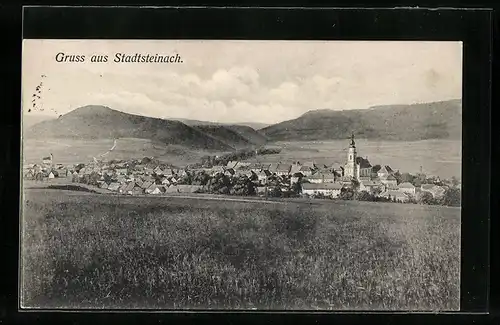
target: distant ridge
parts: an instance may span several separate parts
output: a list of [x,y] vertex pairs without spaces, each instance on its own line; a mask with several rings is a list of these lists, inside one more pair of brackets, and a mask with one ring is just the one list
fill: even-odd
[[34,125],[26,130],[25,134],[26,138],[64,138],[87,139],[109,139],[126,137],[148,139],[166,144],[180,145],[192,148],[219,150],[234,150],[233,147],[197,129],[178,121],[174,121],[129,114],[114,110],[106,106],[94,105],[88,105],[76,109],[54,120],[43,121]]
[[461,127],[462,123],[461,100],[449,100],[444,101],[419,104],[403,105],[389,105],[372,107],[368,109],[336,111],[323,109],[310,111],[295,119],[286,121],[264,128],[259,131],[273,141],[301,141],[316,140],[345,139],[354,131],[359,138],[410,141],[429,139],[461,139]]
[[229,125],[234,126],[232,125],[239,126],[246,126],[251,128],[255,130],[258,130],[266,127],[270,125],[270,124],[261,123],[257,122],[251,122],[229,123],[224,123],[208,121],[205,121],[189,119],[172,118],[169,120],[175,120],[180,121],[187,125],[193,126],[194,125],[222,125],[227,126]]

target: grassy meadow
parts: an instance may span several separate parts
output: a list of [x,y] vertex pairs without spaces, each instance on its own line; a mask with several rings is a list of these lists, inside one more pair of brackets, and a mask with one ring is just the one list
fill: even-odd
[[379,203],[334,201],[256,203],[177,198],[145,197],[127,197],[45,189],[29,189],[24,191],[22,251],[22,306],[36,308],[157,308],[242,309],[415,310],[459,310],[460,241],[460,210],[456,208]]
[[[41,163],[41,158],[53,153],[55,163],[70,164],[93,162],[93,158],[105,153],[113,146],[114,140],[112,139],[83,140],[67,139],[45,139],[41,140],[27,139],[23,141],[23,160],[25,164],[36,163]],[[150,140],[133,138],[119,138],[117,142],[116,148],[102,158],[107,160],[118,159],[123,159],[127,160],[132,158],[155,157],[161,160],[177,166],[184,166],[190,163],[199,161],[203,155],[209,155],[222,154],[225,152],[206,151],[198,149],[192,149],[176,145],[169,145],[158,143],[154,143]]]

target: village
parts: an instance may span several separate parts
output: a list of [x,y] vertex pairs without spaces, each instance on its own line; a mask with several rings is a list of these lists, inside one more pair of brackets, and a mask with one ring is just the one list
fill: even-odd
[[[180,193],[204,193],[247,196],[276,197],[302,197],[394,202],[455,205],[460,203],[460,182],[456,180],[442,180],[437,177],[431,177],[421,174],[413,175],[396,171],[387,165],[378,165],[372,166],[368,159],[358,156],[353,134],[349,143],[345,165],[322,165],[311,162],[273,163],[263,163],[233,160],[221,165],[178,168],[148,157],[140,159],[100,161],[96,159],[88,164],[81,163],[72,165],[54,164],[53,155],[43,158],[41,164],[33,164],[25,166],[24,179],[50,182],[55,179],[64,179],[68,182],[86,184],[110,192],[127,195],[156,195]],[[442,201],[451,189],[455,192],[452,204]]]

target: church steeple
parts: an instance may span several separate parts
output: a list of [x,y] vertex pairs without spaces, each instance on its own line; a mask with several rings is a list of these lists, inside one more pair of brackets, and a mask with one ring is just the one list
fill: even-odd
[[354,133],[352,132],[350,140],[350,146],[351,148],[355,148],[355,146]]
[[356,178],[357,176],[357,165],[356,163],[357,159],[357,155],[353,131],[350,138],[350,142],[347,155],[347,161],[345,166],[344,171],[345,176]]

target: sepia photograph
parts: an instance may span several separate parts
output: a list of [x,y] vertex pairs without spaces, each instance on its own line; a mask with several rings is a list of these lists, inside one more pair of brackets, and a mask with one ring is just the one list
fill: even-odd
[[296,41],[222,40],[102,40],[24,39],[22,53],[21,165],[22,169],[20,220],[20,303],[22,309],[88,309],[305,311],[460,311],[462,130],[462,41]]

